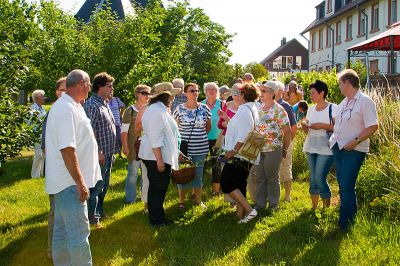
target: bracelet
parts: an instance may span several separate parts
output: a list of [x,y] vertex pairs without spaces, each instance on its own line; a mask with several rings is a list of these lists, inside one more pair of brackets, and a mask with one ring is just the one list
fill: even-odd
[[355,139],[357,142],[357,144],[360,144],[361,140],[357,137],[355,137]]

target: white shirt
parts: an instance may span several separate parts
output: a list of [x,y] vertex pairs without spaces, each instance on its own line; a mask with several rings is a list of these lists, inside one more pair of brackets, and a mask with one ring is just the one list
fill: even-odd
[[98,180],[101,180],[101,174],[98,157],[98,146],[89,120],[82,106],[74,101],[69,95],[63,94],[55,103],[52,107],[47,120],[45,140],[46,156],[46,191],[50,194],[55,194],[63,190],[68,187],[76,184],[66,167],[60,150],[69,147],[74,148],[77,155],[79,165],[85,183],[88,188],[94,187]]
[[164,104],[160,102],[157,102],[147,107],[142,117],[143,135],[141,141],[139,152],[139,157],[144,160],[156,160],[153,150],[153,148],[161,148],[161,151],[164,163],[171,165],[172,169],[177,170],[179,169],[178,159],[179,155],[178,148],[178,140],[179,134],[178,125]]
[[[337,111],[333,135],[331,137],[329,142],[331,149],[337,142],[340,150],[348,143],[358,137],[363,130],[374,125],[378,125],[378,119],[376,105],[370,97],[360,91],[358,91],[353,99],[349,100],[347,97],[340,103]],[[369,150],[369,139],[366,139],[356,146],[354,150],[367,153]]]
[[[230,151],[228,150],[233,150],[237,142],[244,143],[247,137],[249,132],[254,129],[254,121],[257,125],[259,118],[256,103],[252,102],[248,102],[239,106],[238,110],[228,123],[225,138],[225,150]],[[246,159],[237,154],[235,157]]]
[[[333,154],[329,146],[329,141],[326,129],[315,130],[310,128],[307,135],[303,148],[303,152],[313,153],[317,154],[326,155],[331,155]],[[308,123],[309,125],[317,123],[330,124],[329,112],[329,108],[330,104],[323,110],[317,111],[315,105],[310,107],[307,112],[306,118],[309,122]],[[336,104],[332,104],[332,119],[336,118],[335,117],[338,106]]]
[[39,112],[38,117],[41,122],[43,118],[46,114],[46,112],[44,108],[42,107],[44,106],[40,106],[36,103],[35,103],[33,104],[32,104],[30,108],[32,109],[30,110],[34,110],[38,112]]

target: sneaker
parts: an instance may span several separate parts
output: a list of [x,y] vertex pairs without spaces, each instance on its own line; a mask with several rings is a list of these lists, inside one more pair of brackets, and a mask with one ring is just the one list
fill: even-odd
[[242,219],[238,221],[238,224],[243,224],[247,223],[251,220],[255,218],[257,215],[257,210],[255,209],[254,208],[251,212]]

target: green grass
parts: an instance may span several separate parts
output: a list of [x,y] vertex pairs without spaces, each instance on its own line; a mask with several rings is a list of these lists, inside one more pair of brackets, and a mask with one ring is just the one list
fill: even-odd
[[[131,205],[124,205],[124,196],[125,160],[117,159],[113,172],[111,186],[106,198],[105,207],[111,217],[103,223],[105,227],[101,229],[92,229],[90,240],[94,265],[294,265],[398,265],[400,261],[400,228],[398,223],[384,218],[375,218],[365,209],[360,210],[357,223],[351,231],[345,234],[337,231],[338,210],[336,206],[325,211],[320,210],[316,213],[310,211],[308,184],[303,182],[294,182],[292,203],[282,203],[279,211],[273,213],[261,212],[254,222],[238,226],[234,211],[221,198],[217,199],[210,196],[210,177],[206,174],[204,199],[208,208],[204,210],[189,204],[185,213],[177,209],[177,191],[171,182],[165,206],[167,215],[175,220],[175,225],[155,230],[150,227],[141,202]],[[44,179],[30,179],[30,167],[32,153],[25,152],[22,157],[6,163],[5,172],[0,178],[0,265],[52,265],[46,257],[47,239],[47,213],[49,209],[48,197],[44,190]],[[335,181],[331,181],[334,194],[337,203],[337,187]]]

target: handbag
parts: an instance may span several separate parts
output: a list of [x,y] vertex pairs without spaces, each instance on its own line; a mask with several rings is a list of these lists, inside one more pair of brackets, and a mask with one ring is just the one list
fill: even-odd
[[141,141],[140,137],[137,137],[137,138],[134,143],[135,151],[135,160],[138,161],[140,160],[139,156],[139,152]]
[[186,157],[188,154],[188,144],[190,140],[193,130],[197,117],[198,111],[198,106],[195,113],[195,116],[191,130],[189,135],[189,139],[187,141],[185,140],[181,140],[180,146],[180,150]]
[[248,134],[244,143],[240,148],[238,152],[238,154],[247,159],[250,161],[252,161],[256,160],[265,142],[264,140],[264,136],[256,130],[256,123],[254,115],[251,109],[249,108],[251,112],[253,119],[254,126],[253,128]]
[[[329,107],[329,117],[330,125],[331,125],[335,124],[333,123],[332,112],[332,104],[330,104]],[[333,133],[333,131],[326,131],[326,133],[329,140],[330,138]]]

